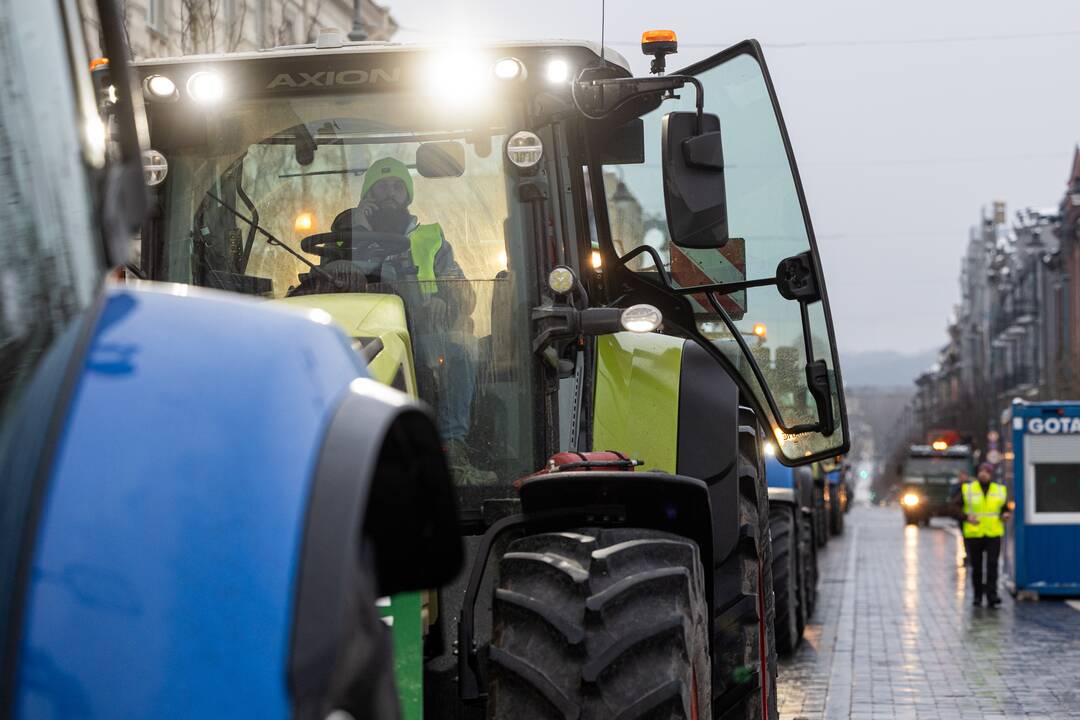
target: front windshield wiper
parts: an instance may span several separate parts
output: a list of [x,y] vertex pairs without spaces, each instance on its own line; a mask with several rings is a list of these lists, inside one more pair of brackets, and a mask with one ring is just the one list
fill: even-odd
[[[279,174],[278,178],[306,177],[328,175],[350,175],[361,176],[367,171],[367,167],[361,168],[348,168],[336,170],[325,170],[308,172]],[[404,164],[407,168],[416,170],[417,166],[414,162],[414,164]]]
[[330,282],[339,290],[344,290],[345,285],[331,274],[319,267],[285,244],[264,228],[251,219],[246,217],[219,197],[208,191],[206,195],[232,214],[265,236],[269,245],[280,247],[309,267],[311,271],[321,276]]

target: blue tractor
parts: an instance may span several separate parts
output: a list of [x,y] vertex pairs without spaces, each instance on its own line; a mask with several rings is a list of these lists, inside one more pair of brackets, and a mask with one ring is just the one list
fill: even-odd
[[7,94],[0,110],[2,221],[9,234],[0,248],[0,643],[0,718],[205,717],[320,718],[339,710],[361,719],[399,716],[388,627],[376,608],[379,596],[437,586],[454,576],[463,559],[449,474],[434,422],[425,406],[366,377],[365,365],[346,337],[320,312],[287,309],[180,286],[108,284],[106,270],[122,264],[146,205],[138,116],[120,16],[112,0],[101,0],[97,7],[116,97],[111,118],[118,146],[106,143],[74,3],[54,0],[30,5],[1,1],[0,75]]
[[850,492],[848,480],[850,467],[839,458],[834,462],[829,464],[826,478],[829,484],[829,514],[828,522],[830,535],[842,535],[844,530],[844,516],[850,504]]
[[769,516],[773,550],[772,564],[776,611],[775,630],[777,650],[782,654],[792,654],[801,641],[806,625],[814,610],[818,573],[816,531],[814,517],[815,483],[809,467],[788,467],[782,464],[767,450],[765,468],[769,499]]

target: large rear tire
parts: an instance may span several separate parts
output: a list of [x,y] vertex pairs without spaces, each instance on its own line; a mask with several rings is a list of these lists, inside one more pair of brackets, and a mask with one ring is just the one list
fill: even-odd
[[799,526],[798,541],[800,552],[800,597],[799,630],[801,636],[813,614],[816,606],[818,573],[817,554],[817,548],[814,540],[812,515],[799,509]]
[[716,594],[716,614],[713,656],[714,717],[744,720],[774,720],[777,716],[776,691],[776,647],[774,630],[775,606],[767,492],[762,464],[740,448],[739,543],[717,569]]
[[830,527],[832,535],[841,535],[844,531],[844,515],[841,503],[839,487],[838,486],[834,497],[830,505]]
[[829,534],[827,506],[825,500],[824,488],[818,486],[816,482],[813,495],[814,499],[813,517],[814,523],[815,538],[818,549],[824,547],[827,543],[829,538]]
[[800,642],[802,629],[799,622],[799,567],[798,558],[799,548],[797,543],[794,513],[792,507],[786,504],[770,505],[770,529],[772,541],[772,558],[773,580],[776,607],[775,626],[776,648],[781,655],[791,655]]
[[699,547],[684,537],[646,529],[583,529],[572,532],[538,534],[514,541],[500,560],[500,579],[495,598],[493,636],[490,652],[488,717],[498,720],[522,720],[536,718],[595,720],[643,718],[712,718],[708,615]]

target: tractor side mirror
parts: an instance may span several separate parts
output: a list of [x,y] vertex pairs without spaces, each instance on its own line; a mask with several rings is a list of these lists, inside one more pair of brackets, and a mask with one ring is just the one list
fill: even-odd
[[703,114],[700,118],[696,112],[672,112],[663,117],[662,134],[662,158],[665,204],[671,241],[677,246],[696,249],[721,248],[728,242],[723,153],[719,119],[715,114]]
[[465,155],[463,146],[457,142],[447,141],[445,142],[430,142],[419,145],[416,152],[416,168],[421,177],[430,178],[459,177],[465,173]]

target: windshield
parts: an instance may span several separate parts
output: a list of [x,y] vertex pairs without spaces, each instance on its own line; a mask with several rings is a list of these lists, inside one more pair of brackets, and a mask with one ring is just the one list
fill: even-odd
[[[206,118],[161,119],[152,128],[154,148],[167,147],[168,177],[159,190],[161,217],[151,229],[159,262],[156,278],[219,288],[325,309],[353,336],[362,352],[377,337],[385,351],[391,343],[387,331],[409,332],[398,372],[380,379],[404,390],[415,390],[435,408],[458,481],[467,484],[506,483],[536,468],[529,335],[511,329],[529,327],[528,259],[522,251],[524,222],[513,199],[514,180],[505,173],[503,147],[515,123],[512,108],[488,114],[482,123],[454,124],[403,92],[236,101]],[[405,307],[405,327],[395,327],[390,316],[372,311],[373,295],[391,296]],[[186,145],[186,135],[206,138],[203,144]],[[410,354],[415,364],[415,380],[407,368]]]
[[922,458],[910,458],[905,462],[904,474],[907,481],[917,481],[910,478],[934,480],[943,480],[947,481],[958,476],[960,472],[971,472],[971,460],[964,458],[924,457]]

